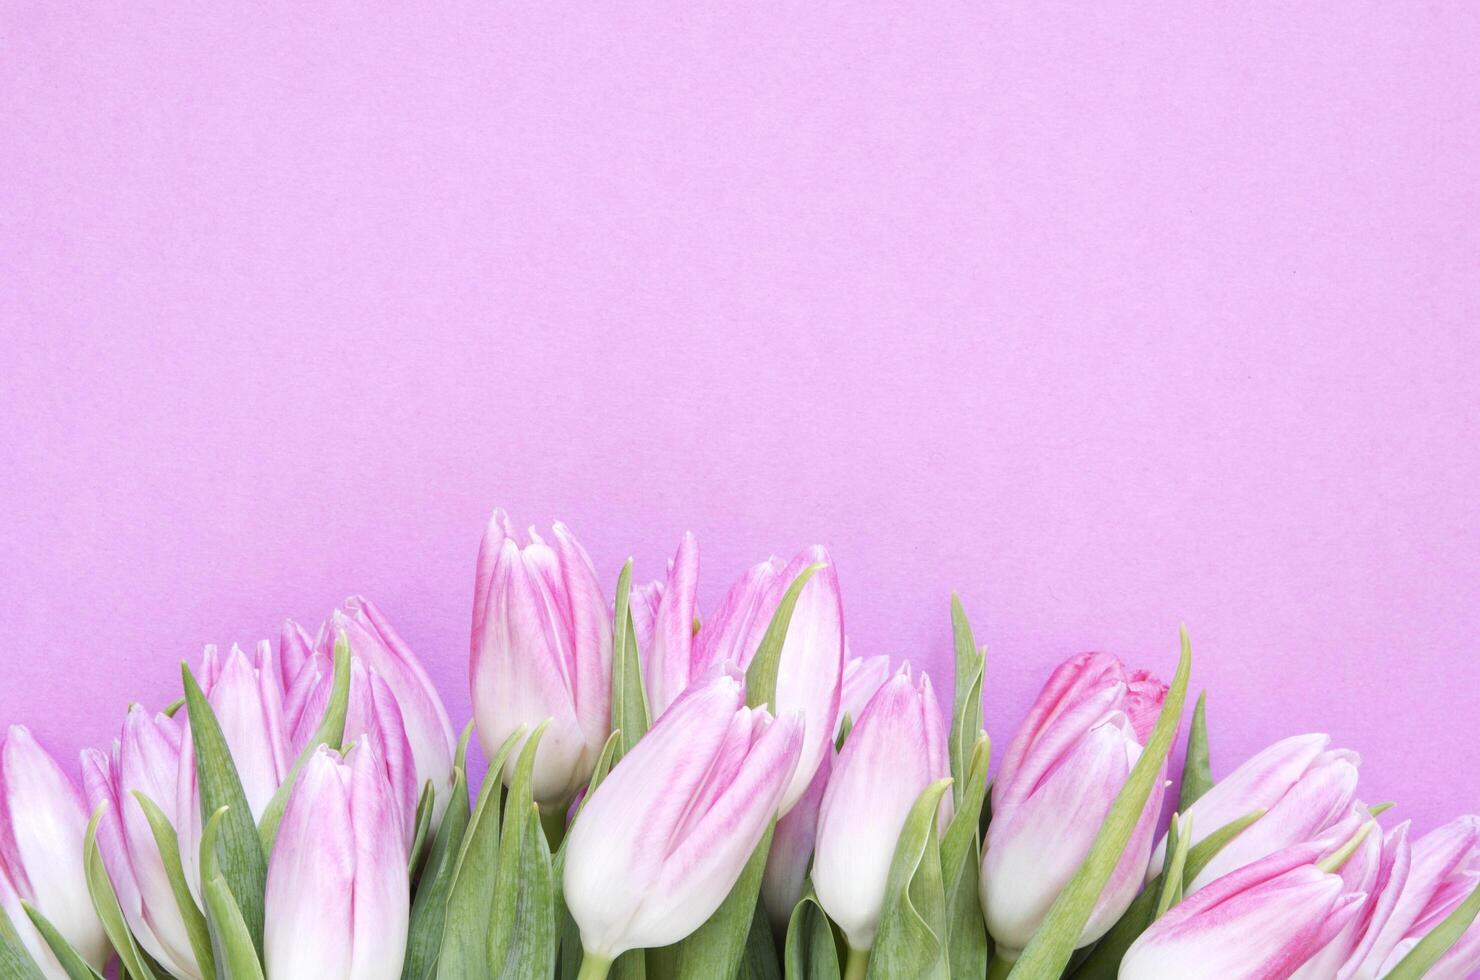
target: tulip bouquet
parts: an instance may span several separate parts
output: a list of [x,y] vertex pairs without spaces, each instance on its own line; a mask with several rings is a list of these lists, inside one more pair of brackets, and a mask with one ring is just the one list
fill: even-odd
[[[951,604],[955,659],[948,706],[924,671],[850,653],[836,568],[821,547],[751,567],[708,616],[698,610],[699,546],[685,535],[662,580],[636,586],[628,561],[610,602],[587,554],[564,526],[522,539],[500,512],[487,526],[475,572],[470,673],[475,718],[459,736],[420,662],[372,602],[352,597],[312,635],[290,620],[276,645],[214,650],[182,670],[183,697],[156,713],[131,705],[112,748],[83,751],[80,786],[18,725],[0,739],[0,980],[99,980],[109,969],[127,980],[599,980],[857,980],[868,978],[1215,980],[1464,978],[1480,965],[1480,819],[1468,816],[1416,839],[1359,798],[1357,756],[1318,734],[1282,739],[1213,782],[1204,699],[1193,711],[1180,780],[1167,772],[1188,692],[1192,657],[1186,636],[1169,685],[1098,652],[1069,659],[1052,674],[988,781],[990,746],[980,709],[985,659],[958,599]],[[475,730],[488,767],[475,794],[469,784],[468,747]]]

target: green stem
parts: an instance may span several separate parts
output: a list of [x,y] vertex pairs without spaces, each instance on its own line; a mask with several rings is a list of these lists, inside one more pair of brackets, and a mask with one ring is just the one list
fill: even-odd
[[846,966],[843,980],[862,980],[866,976],[870,955],[870,949],[855,949],[849,946],[848,950]]
[[576,980],[603,980],[607,977],[612,964],[612,960],[594,953],[586,951]]
[[1011,973],[1016,961],[1016,957],[1005,955],[1005,951],[998,949],[992,957],[988,965],[987,980],[1005,980]]
[[558,806],[547,811],[544,807],[540,807],[540,821],[552,854],[558,850],[566,833],[565,809]]

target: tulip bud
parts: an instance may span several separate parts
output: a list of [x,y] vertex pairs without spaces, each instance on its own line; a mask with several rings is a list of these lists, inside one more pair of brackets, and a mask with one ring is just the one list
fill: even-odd
[[[1390,872],[1381,884],[1379,896],[1363,942],[1342,973],[1342,980],[1375,980],[1393,969],[1414,945],[1458,905],[1480,881],[1480,818],[1464,815],[1409,844],[1406,823],[1391,831],[1384,850],[1392,852]],[[1428,978],[1467,978],[1480,964],[1480,925],[1473,926],[1424,976]]]
[[65,980],[67,975],[20,905],[24,901],[45,915],[74,949],[96,968],[101,969],[110,953],[106,938],[92,906],[83,869],[83,843],[89,818],[82,796],[75,784],[23,726],[15,725],[0,740],[0,903],[24,946],[50,980]]
[[[821,803],[812,878],[820,903],[845,934],[852,949],[871,949],[883,910],[888,873],[898,838],[911,808],[928,785],[948,775],[949,765],[942,715],[927,674],[921,673],[917,685],[907,664],[882,685],[863,710],[835,761]],[[950,818],[950,802],[942,801],[939,820],[942,831]]]
[[[834,752],[827,752],[802,798],[777,824],[762,883],[762,899],[774,930],[783,932],[797,902],[801,899],[816,843],[816,830],[822,799],[831,771]],[[889,658],[885,656],[848,659],[844,671],[839,711],[839,725],[844,716],[857,720],[869,700],[890,675]]]
[[[1234,870],[1277,851],[1320,837],[1350,813],[1356,795],[1359,757],[1352,751],[1329,749],[1329,735],[1311,734],[1286,738],[1261,751],[1208,790],[1187,810],[1192,822],[1192,845],[1229,823],[1260,809],[1268,812],[1221,849],[1197,877],[1187,884],[1188,893]],[[1153,854],[1147,876],[1161,873],[1166,843],[1164,838]]]
[[[408,851],[412,843],[421,786],[415,764],[413,748],[406,731],[398,701],[382,676],[356,657],[351,660],[351,677],[343,743],[369,742],[384,765],[393,796],[400,810]],[[301,700],[302,708],[291,728],[290,743],[294,759],[307,746],[319,724],[330,696],[333,682],[332,665],[326,665],[322,657],[317,655],[300,674],[290,701]],[[451,789],[434,784],[434,790],[442,799],[444,808]]]
[[696,678],[706,676],[722,663],[733,662],[747,669],[788,587],[811,564],[823,565],[803,588],[797,600],[781,651],[774,705],[779,714],[798,710],[806,720],[803,749],[792,782],[783,798],[782,813],[786,814],[803,795],[830,748],[837,721],[843,662],[843,615],[837,575],[825,550],[818,545],[804,550],[785,566],[777,557],[756,565],[731,587],[714,616],[695,635],[693,628],[698,571],[698,546],[691,533],[685,535],[671,565],[659,609],[646,674],[653,711],[659,714]]
[[104,807],[96,835],[99,849],[128,925],[145,951],[176,978],[198,980],[202,975],[149,822],[135,793],[144,795],[167,815],[178,814],[178,775],[183,726],[175,719],[161,713],[152,717],[138,704],[130,707],[111,756],[98,750],[85,750],[82,755],[83,779],[90,808]]
[[[1111,806],[1137,763],[1167,688],[1145,672],[1126,673],[1118,658],[1093,652],[1070,659],[1053,673],[1009,747],[993,791],[993,818],[987,833],[981,877],[981,896],[989,933],[1009,956],[1024,948],[1087,854]],[[1123,913],[1139,891],[1162,803],[1165,779],[1158,777],[1128,844],[1075,944],[1081,947],[1100,938]]]
[[[341,633],[347,637],[353,660],[366,666],[382,683],[394,701],[413,761],[412,778],[417,796],[428,781],[434,790],[433,831],[437,828],[450,800],[457,737],[440,695],[417,657],[373,602],[361,596],[351,596],[325,620],[319,631],[309,669],[331,677],[334,646]],[[311,723],[303,720],[301,712],[294,716],[292,709],[298,707],[290,688],[290,730],[305,729],[311,732],[322,715],[322,706],[310,713]],[[359,735],[359,725],[347,724],[346,740]],[[388,761],[388,768],[394,768],[394,761]]]
[[659,947],[675,943],[702,925],[725,899],[774,817],[802,745],[802,722],[796,715],[773,718],[762,708],[746,708],[743,676],[728,664],[708,679],[690,687],[617,765],[585,803],[565,842],[564,895],[589,956],[610,960],[628,949]]
[[1349,891],[1341,875],[1321,869],[1317,862],[1330,851],[1325,842],[1297,845],[1259,860],[1213,882],[1172,907],[1158,919],[1129,947],[1119,969],[1120,980],[1262,980],[1289,976],[1339,933],[1356,916],[1365,895]]
[[268,868],[265,903],[264,958],[267,976],[282,978],[334,977],[346,980],[396,980],[401,976],[409,923],[409,881],[400,811],[372,744],[361,743],[345,758],[321,745],[303,767],[286,806]]
[[[532,730],[547,718],[552,720],[538,747],[533,782],[534,797],[544,808],[565,807],[589,779],[610,730],[611,619],[589,556],[563,525],[555,524],[553,548],[531,530],[531,544],[521,548],[503,511],[497,511],[489,524],[478,557],[472,636],[471,683],[476,726],[485,752],[491,758],[505,739],[522,725]],[[512,780],[514,752],[503,778]]]
[[1292,975],[1291,980],[1329,980],[1336,977],[1360,945],[1376,904],[1380,901],[1386,847],[1382,833],[1365,805],[1356,802],[1347,816],[1319,838],[1317,843],[1329,847],[1339,847],[1346,841],[1357,839],[1356,849],[1338,870],[1346,892],[1364,895],[1355,913],[1348,918],[1342,913],[1345,923],[1326,944]]

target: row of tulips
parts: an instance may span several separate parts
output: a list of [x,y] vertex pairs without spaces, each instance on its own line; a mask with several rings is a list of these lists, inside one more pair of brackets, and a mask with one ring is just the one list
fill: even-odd
[[[610,601],[584,549],[564,526],[521,540],[501,511],[488,525],[476,566],[470,673],[475,719],[459,736],[419,661],[373,603],[352,597],[312,635],[290,620],[277,643],[207,653],[182,671],[183,697],[156,715],[132,705],[111,751],[83,751],[81,788],[19,725],[0,740],[0,979],[98,980],[110,962],[129,980],[468,980],[472,978],[836,980],[898,978],[1358,980],[1467,977],[1480,963],[1480,819],[1468,816],[1411,841],[1406,822],[1384,830],[1358,792],[1358,757],[1319,734],[1285,738],[1213,782],[1203,700],[1194,710],[1180,782],[1168,782],[1168,760],[1182,717],[1192,659],[1186,639],[1170,686],[1103,653],[1076,656],[1054,671],[987,783],[990,745],[980,714],[985,657],[958,601],[951,608],[956,657],[949,713],[924,672],[850,654],[836,569],[821,547],[754,565],[707,616],[698,609],[699,547],[685,535],[663,579],[634,586],[629,561]],[[476,729],[489,772],[470,800],[466,750]]]

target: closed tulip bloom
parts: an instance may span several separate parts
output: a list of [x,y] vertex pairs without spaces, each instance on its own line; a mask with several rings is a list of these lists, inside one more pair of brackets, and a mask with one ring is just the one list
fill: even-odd
[[1341,875],[1321,870],[1316,862],[1329,852],[1323,843],[1303,844],[1266,857],[1217,880],[1180,902],[1155,921],[1129,948],[1120,966],[1120,980],[1281,980],[1289,977],[1341,931],[1358,911],[1365,895],[1349,891]]
[[[376,757],[382,762],[393,796],[401,812],[409,851],[422,784],[415,766],[414,751],[405,727],[398,701],[382,677],[357,657],[351,661],[351,679],[344,732],[344,743],[366,741],[374,747]],[[300,675],[290,700],[301,700],[302,708],[290,729],[291,755],[296,758],[308,744],[320,722],[332,689],[332,666],[325,670],[320,663],[311,663]],[[435,783],[434,790],[443,797],[444,805],[451,790]]]
[[[981,875],[981,894],[988,930],[1008,959],[1024,948],[1088,852],[1112,804],[1136,764],[1166,692],[1166,686],[1143,672],[1127,673],[1115,657],[1096,653],[1077,656],[1056,669],[1009,746],[993,792],[993,819],[988,829]],[[1077,947],[1096,941],[1121,916],[1140,889],[1162,803],[1164,779],[1159,776],[1126,848],[1079,937]]]
[[727,896],[775,814],[802,745],[802,722],[796,715],[773,718],[763,709],[746,708],[743,676],[731,667],[686,690],[609,774],[582,808],[565,842],[564,895],[589,957],[608,961],[628,949],[666,946],[683,938],[709,918]]
[[[552,720],[538,747],[533,786],[535,799],[545,808],[566,807],[577,791],[587,783],[609,732],[612,641],[609,610],[588,555],[563,525],[555,524],[553,547],[531,530],[531,543],[521,548],[506,515],[498,510],[489,524],[478,557],[472,637],[471,682],[474,711],[480,742],[490,758],[506,738],[522,725],[531,730],[546,719]],[[512,779],[512,758],[504,778]]]
[[[1229,823],[1261,808],[1267,813],[1222,849],[1187,887],[1189,893],[1233,870],[1279,850],[1320,837],[1350,813],[1357,791],[1359,758],[1355,752],[1329,749],[1330,737],[1321,733],[1291,737],[1267,747],[1211,788],[1187,810],[1192,822],[1193,845]],[[1164,838],[1154,854],[1147,875],[1160,874],[1165,852]]]
[[[311,654],[304,661],[289,688],[289,728],[316,726],[322,714],[322,701],[311,722],[304,722],[293,693],[306,669],[316,674],[332,676],[333,649],[341,632],[348,638],[352,658],[369,669],[381,682],[394,700],[412,757],[414,782],[418,793],[428,781],[434,789],[433,829],[437,827],[450,799],[457,737],[444,704],[418,658],[375,604],[362,596],[351,596],[325,620],[319,631]],[[280,653],[285,671],[293,653]],[[285,636],[291,627],[285,624]],[[357,731],[351,725],[346,732]]]
[[[860,951],[871,949],[881,917],[889,868],[904,821],[920,794],[932,783],[950,774],[942,714],[928,677],[922,672],[916,682],[907,663],[882,685],[863,710],[836,759],[821,802],[812,878],[821,905],[843,931],[851,948]],[[948,799],[941,802],[939,825],[943,831],[952,810]]]
[[178,774],[183,728],[177,719],[163,714],[151,715],[140,705],[131,706],[111,755],[97,750],[85,750],[82,757],[84,785],[90,808],[104,807],[97,832],[98,847],[129,927],[145,950],[174,977],[196,980],[202,976],[153,833],[135,793],[145,796],[169,816],[178,812]]
[[19,903],[25,901],[47,917],[79,954],[100,970],[110,950],[93,908],[83,870],[83,843],[89,818],[82,795],[74,783],[23,726],[12,726],[0,740],[0,904],[29,952],[50,980],[64,980],[67,976]]
[[694,679],[710,675],[720,664],[732,662],[747,670],[788,587],[811,564],[824,565],[810,579],[797,599],[780,656],[775,701],[778,713],[800,712],[806,721],[804,743],[795,774],[782,802],[782,814],[788,813],[805,792],[830,748],[838,720],[844,651],[843,613],[837,575],[824,548],[817,546],[802,550],[788,565],[774,557],[751,568],[727,593],[716,613],[694,634],[699,563],[697,541],[686,533],[671,564],[656,619],[645,675],[654,712],[660,714]]
[[1292,975],[1292,980],[1333,980],[1354,956],[1361,944],[1376,907],[1381,900],[1381,890],[1392,866],[1391,853],[1383,834],[1365,805],[1356,803],[1346,818],[1336,824],[1316,842],[1336,848],[1366,827],[1356,849],[1339,870],[1345,892],[1364,895],[1355,913],[1347,917],[1345,910],[1338,910],[1346,924]]
[[409,921],[409,882],[400,811],[372,745],[362,742],[345,758],[323,746],[316,750],[302,770],[289,799],[270,860],[266,888],[264,957],[267,976],[281,978],[335,977],[344,980],[398,980],[402,971]]

